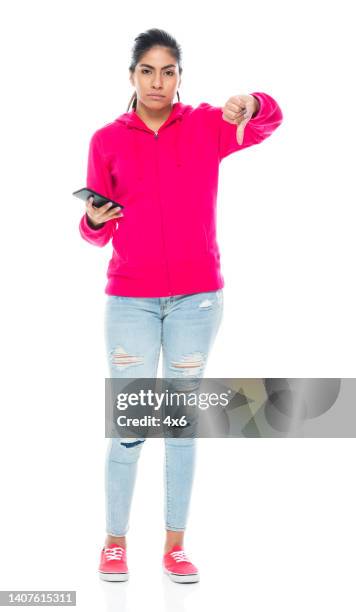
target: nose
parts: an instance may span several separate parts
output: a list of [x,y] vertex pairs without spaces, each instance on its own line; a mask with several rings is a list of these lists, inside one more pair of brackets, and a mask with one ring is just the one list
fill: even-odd
[[162,78],[159,72],[153,77],[153,81],[152,85],[153,87],[158,89],[162,87]]

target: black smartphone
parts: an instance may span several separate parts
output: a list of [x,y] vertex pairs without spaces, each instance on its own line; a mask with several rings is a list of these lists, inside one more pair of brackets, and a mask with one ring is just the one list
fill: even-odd
[[124,207],[123,205],[116,202],[98,193],[91,189],[87,188],[83,188],[76,191],[71,194],[85,202],[90,196],[94,196],[93,206],[99,208],[108,202],[112,202],[112,206],[107,210],[111,210],[116,207],[123,209]]

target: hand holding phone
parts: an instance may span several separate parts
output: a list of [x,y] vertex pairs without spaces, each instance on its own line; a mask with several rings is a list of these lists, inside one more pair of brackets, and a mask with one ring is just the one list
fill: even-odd
[[124,215],[120,212],[124,207],[123,205],[113,201],[109,201],[108,198],[100,194],[89,188],[86,187],[73,192],[73,195],[86,202],[86,213],[90,223],[95,227],[99,228],[103,226],[106,221],[115,218],[119,218]]
[[107,221],[111,219],[115,219],[120,218],[124,216],[121,210],[118,206],[113,206],[113,203],[110,201],[98,207],[94,205],[94,197],[90,195],[86,202],[86,212],[93,226],[98,226],[102,225]]

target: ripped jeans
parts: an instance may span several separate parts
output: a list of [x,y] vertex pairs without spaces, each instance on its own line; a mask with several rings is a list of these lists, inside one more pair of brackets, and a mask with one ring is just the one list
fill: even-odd
[[[212,291],[158,298],[143,298],[109,295],[106,302],[105,319],[105,340],[111,378],[121,377],[134,378],[156,378],[162,345],[162,378],[203,377],[207,359],[221,322],[223,310],[223,289]],[[107,535],[124,536],[129,529],[129,517],[137,470],[137,464],[145,438],[110,438],[106,456],[105,472],[106,524]],[[173,438],[165,437],[164,484],[164,517],[166,530],[183,531],[186,526],[194,474],[196,447],[196,438]]]

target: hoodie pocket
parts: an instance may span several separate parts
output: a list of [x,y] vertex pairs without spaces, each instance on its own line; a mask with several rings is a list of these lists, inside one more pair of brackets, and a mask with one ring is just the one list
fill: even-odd
[[218,244],[214,233],[212,231],[209,236],[208,230],[205,224],[202,224],[203,228],[204,238],[205,253],[210,257],[214,257],[218,262],[220,259],[220,253]]
[[113,241],[113,246],[115,253],[115,259],[116,265],[123,266],[129,263],[128,251],[127,242],[127,232],[122,232],[120,226],[117,233],[115,233]]
[[204,240],[206,253],[209,253],[209,246],[207,234],[207,232],[204,222],[203,224]]

